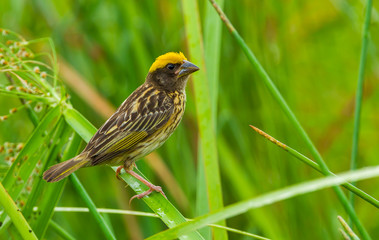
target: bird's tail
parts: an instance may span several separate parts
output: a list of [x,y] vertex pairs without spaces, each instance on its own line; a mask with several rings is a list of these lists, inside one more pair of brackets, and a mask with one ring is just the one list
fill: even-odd
[[52,166],[47,170],[43,173],[43,179],[47,181],[48,182],[56,182],[61,180],[69,175],[78,169],[82,167],[88,166],[89,162],[89,160],[87,157],[80,154],[80,155],[77,156],[71,159]]

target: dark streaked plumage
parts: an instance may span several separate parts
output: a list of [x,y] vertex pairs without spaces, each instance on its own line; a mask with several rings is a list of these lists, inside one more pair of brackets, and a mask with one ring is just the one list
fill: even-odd
[[[43,178],[49,182],[55,182],[64,178],[81,167],[95,166],[104,164],[113,165],[122,165],[127,172],[132,171],[134,162],[153,151],[164,143],[177,127],[183,115],[186,101],[185,88],[189,75],[200,69],[193,64],[187,61],[183,54],[179,53],[167,53],[157,58],[151,67],[144,84],[137,88],[122,104],[117,110],[96,133],[89,142],[82,153],[70,160],[54,165],[44,173]],[[153,184],[150,189],[156,190]]]

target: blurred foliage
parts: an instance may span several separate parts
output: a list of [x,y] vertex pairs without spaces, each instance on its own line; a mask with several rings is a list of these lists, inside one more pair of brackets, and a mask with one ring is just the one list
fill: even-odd
[[[353,127],[354,98],[358,72],[364,9],[363,1],[328,0],[312,1],[225,1],[224,10],[274,81],[325,159],[330,169],[335,173],[349,169]],[[2,2],[0,10],[0,26],[19,33],[27,39],[51,37],[55,45],[58,57],[63,59],[105,98],[117,107],[138,86],[143,82],[149,68],[156,57],[168,51],[182,51],[186,54],[186,36],[180,2],[171,0],[151,1],[77,1],[7,0]],[[247,125],[255,125],[286,144],[309,156],[308,151],[288,123],[286,118],[262,84],[256,80],[256,75],[248,61],[227,30],[223,27],[221,46],[217,123],[217,132],[224,201],[226,205],[282,187],[318,177],[317,173],[253,132]],[[246,214],[227,220],[228,226],[266,236],[280,236],[284,239],[336,239],[340,237],[337,214],[347,218],[333,191],[324,190],[265,207],[261,211],[272,223],[275,233],[263,231],[258,218]],[[170,169],[189,201],[189,205],[179,210],[188,217],[195,217],[197,146],[196,115],[191,81],[187,89],[187,108],[183,121],[176,132],[158,152]],[[370,40],[362,114],[358,162],[359,167],[377,164],[379,133],[378,89],[379,69],[377,44],[379,40],[379,18],[375,9],[372,19]],[[77,175],[98,207],[125,209],[132,191],[121,186],[114,177],[114,173],[105,167],[81,169]],[[19,99],[0,95],[0,115],[10,115],[8,120],[0,122],[0,144],[25,142],[34,127],[27,117],[25,111],[9,114],[9,110],[20,105]],[[117,238],[136,239],[149,236],[165,228],[159,219],[139,217],[130,219],[115,215],[108,215]],[[53,219],[78,239],[102,239],[101,233],[92,217],[87,213],[55,213]],[[356,212],[372,237],[379,236],[379,215],[377,209],[357,197]],[[80,93],[70,91],[72,105],[98,127],[106,120],[82,100]],[[84,206],[69,182],[65,188],[58,206]],[[378,180],[374,179],[358,183],[359,187],[375,197],[379,197]],[[138,161],[138,167],[153,183],[162,184],[145,161]],[[134,201],[132,207],[141,211],[149,211],[142,201]],[[36,50],[49,51],[45,41],[35,45]],[[204,23],[206,1],[200,1],[202,23]],[[239,173],[233,172],[227,161],[233,161]],[[46,236],[49,240],[57,235],[49,228]],[[230,234],[230,239],[246,239],[235,234]],[[3,164],[6,154],[2,153],[0,159]],[[1,84],[6,83],[6,79],[1,77]],[[379,8],[377,0],[373,6]],[[236,190],[237,183],[242,190]]]

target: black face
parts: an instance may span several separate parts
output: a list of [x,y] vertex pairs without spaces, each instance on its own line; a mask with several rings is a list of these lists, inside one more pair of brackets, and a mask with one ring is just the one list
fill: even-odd
[[146,80],[153,83],[166,90],[171,91],[176,91],[184,90],[186,82],[188,78],[188,76],[184,76],[180,78],[178,78],[179,72],[180,72],[180,68],[182,64],[176,64],[168,63],[165,67],[158,69],[151,73],[149,73]]

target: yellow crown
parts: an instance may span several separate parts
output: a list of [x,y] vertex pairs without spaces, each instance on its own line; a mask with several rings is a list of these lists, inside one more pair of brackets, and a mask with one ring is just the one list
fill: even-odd
[[149,70],[149,72],[152,72],[156,70],[157,69],[165,67],[168,63],[170,63],[175,64],[180,63],[184,60],[188,60],[187,59],[182,52],[177,53],[175,52],[169,52],[167,53],[162,55],[156,58],[155,62],[152,65]]

